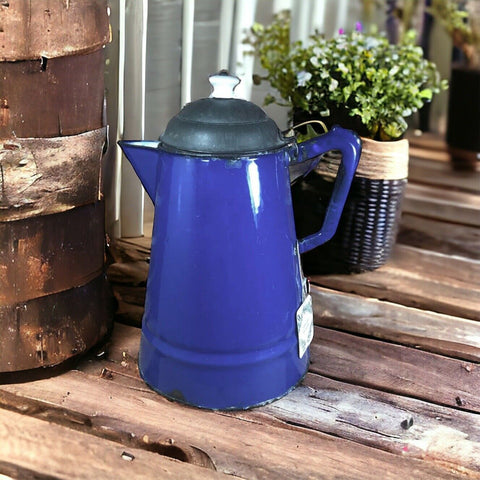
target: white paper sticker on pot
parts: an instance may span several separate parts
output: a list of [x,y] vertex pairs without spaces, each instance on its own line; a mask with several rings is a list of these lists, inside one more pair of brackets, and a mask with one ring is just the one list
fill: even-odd
[[297,311],[296,316],[298,337],[299,341],[298,345],[299,351],[299,357],[302,358],[307,350],[313,338],[314,330],[312,296],[308,294],[302,304]]

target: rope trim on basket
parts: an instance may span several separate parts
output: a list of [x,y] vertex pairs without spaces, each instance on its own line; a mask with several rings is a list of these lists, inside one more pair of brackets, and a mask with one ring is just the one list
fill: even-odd
[[[356,176],[372,179],[380,179],[393,180],[408,178],[409,145],[408,140],[404,139],[388,142],[381,142],[362,137],[362,151],[359,163],[356,172]],[[335,178],[341,158],[340,151],[330,151],[323,155],[323,159],[316,168],[316,172],[323,176]]]

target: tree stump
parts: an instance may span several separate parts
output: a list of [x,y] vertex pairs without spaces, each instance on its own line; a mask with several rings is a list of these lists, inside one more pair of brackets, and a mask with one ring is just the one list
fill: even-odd
[[55,365],[84,352],[103,339],[111,327],[113,298],[105,277],[105,228],[101,165],[106,136],[104,121],[104,62],[103,47],[110,39],[107,0],[49,0],[43,1],[11,0],[0,4],[0,329],[0,373]]

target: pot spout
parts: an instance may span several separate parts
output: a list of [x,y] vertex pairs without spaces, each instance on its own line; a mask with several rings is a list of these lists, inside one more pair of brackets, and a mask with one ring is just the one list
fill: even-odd
[[156,181],[156,175],[159,158],[160,153],[158,149],[159,141],[119,141],[118,143],[127,158],[133,167],[147,193],[155,205]]

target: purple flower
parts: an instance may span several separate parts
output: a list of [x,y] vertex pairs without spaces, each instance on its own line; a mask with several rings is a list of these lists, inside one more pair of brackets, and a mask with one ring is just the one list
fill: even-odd
[[341,28],[338,30],[338,34],[340,35],[343,35],[345,32],[343,28]]
[[355,26],[355,30],[358,32],[362,32],[363,29],[362,24],[361,22],[356,22]]

